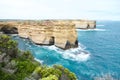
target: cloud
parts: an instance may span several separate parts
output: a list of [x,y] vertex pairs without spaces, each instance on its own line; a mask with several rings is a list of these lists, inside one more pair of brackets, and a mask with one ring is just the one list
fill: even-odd
[[120,13],[119,9],[120,1],[118,0],[0,0],[0,14],[1,12],[0,18],[4,18],[25,19],[50,19],[54,18],[59,19],[71,19],[75,18],[80,19],[82,18],[87,19],[117,19],[119,18],[120,20],[120,16],[119,13]]

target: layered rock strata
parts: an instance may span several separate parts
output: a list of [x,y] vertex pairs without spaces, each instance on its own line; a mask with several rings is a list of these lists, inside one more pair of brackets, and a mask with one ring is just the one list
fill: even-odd
[[48,20],[34,21],[30,21],[24,20],[26,21],[14,21],[0,22],[0,30],[4,32],[2,33],[13,34],[17,34],[17,32],[19,36],[23,38],[28,38],[35,43],[41,45],[54,45],[63,49],[66,49],[78,47],[77,35],[76,28],[79,29],[92,29],[96,28],[96,23],[95,21],[81,20]]
[[79,29],[95,29],[96,27],[96,21],[88,20],[79,20],[81,21],[77,20],[72,22],[74,23],[76,28]]
[[63,49],[67,49],[76,47],[78,46],[77,37],[77,33],[75,29],[75,25],[73,24],[57,24],[59,23],[55,24],[57,23],[53,24],[52,22],[48,24],[44,23],[35,25],[36,24],[32,25],[20,25],[18,28],[19,36],[26,38],[32,39],[30,40],[37,44],[44,45],[54,45]]
[[96,27],[96,21],[92,20],[43,20],[42,23],[47,22],[51,21],[50,22],[52,21],[54,24],[65,24],[70,23],[74,24],[76,29],[95,29]]

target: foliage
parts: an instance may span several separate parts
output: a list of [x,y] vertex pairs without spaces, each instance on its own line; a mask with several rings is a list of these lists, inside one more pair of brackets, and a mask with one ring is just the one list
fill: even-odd
[[9,36],[5,35],[0,35],[0,53],[5,53],[10,56],[12,57],[16,57],[16,54],[18,50],[17,46],[17,42],[13,40],[11,40],[11,38]]
[[40,74],[42,78],[47,77],[52,74],[53,75],[57,76],[59,78],[61,75],[61,71],[58,69],[56,69],[52,67],[48,67],[44,68],[44,66],[41,70],[40,72],[39,70],[39,74]]
[[[18,45],[16,41],[12,40],[9,36],[5,35],[0,35],[0,56],[4,54],[7,54],[4,57],[6,58],[4,59],[11,58],[7,60],[7,64],[4,60],[0,62],[0,80],[25,80],[23,79],[31,77],[35,79],[33,76],[37,76],[35,75],[36,74],[38,75],[38,80],[40,77],[40,80],[61,80],[63,79],[62,76],[65,75],[64,77],[68,77],[65,79],[70,80],[75,80],[77,79],[75,75],[76,74],[74,74],[67,69],[62,66],[58,65],[55,65],[50,67],[43,65],[41,65],[37,62],[36,62],[30,52],[31,51],[21,51],[17,48],[17,44]],[[11,69],[15,71],[14,73],[9,73],[5,71],[6,70],[8,70]],[[4,70],[3,70],[4,67],[6,69]],[[36,73],[35,74],[34,74],[32,73]],[[7,69],[6,67],[7,65]]]
[[15,80],[15,76],[7,73],[3,72],[1,68],[0,69],[0,80]]
[[[71,72],[67,69],[60,65],[54,65],[53,67],[43,66],[37,67],[34,72],[39,74],[43,80],[48,80],[49,77],[50,79],[50,75],[54,75],[55,76],[60,80],[63,80],[61,79],[65,78],[69,80],[77,80],[77,79],[74,73]],[[56,78],[55,80],[57,80]],[[54,79],[53,78],[53,80],[54,80]]]
[[58,70],[62,71],[62,75],[66,75],[66,77],[70,80],[77,80],[77,78],[74,73],[73,73],[66,68],[62,67],[64,66],[58,65],[54,65],[53,67],[56,69],[60,69]]
[[29,52],[31,51],[25,51],[20,53],[22,54],[18,56],[20,57],[18,57],[19,59],[24,61],[25,60],[33,60],[34,59],[31,53]]
[[17,62],[17,68],[18,68],[16,72],[17,80],[21,80],[25,78],[27,76],[28,76],[33,72],[37,65],[35,65],[29,60],[25,60],[23,61],[17,60],[18,64]]
[[50,76],[40,79],[41,80],[59,80],[57,79],[59,78],[54,75],[50,75]]

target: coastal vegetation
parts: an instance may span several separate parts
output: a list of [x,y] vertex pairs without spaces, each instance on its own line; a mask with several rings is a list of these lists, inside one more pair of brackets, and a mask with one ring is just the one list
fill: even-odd
[[34,60],[34,58],[31,53],[30,51],[22,51],[18,49],[18,43],[15,41],[11,39],[11,37],[6,35],[0,34],[0,80],[77,80],[77,79],[74,73],[71,72],[67,69],[60,65],[56,65],[50,66],[43,65],[38,62]]

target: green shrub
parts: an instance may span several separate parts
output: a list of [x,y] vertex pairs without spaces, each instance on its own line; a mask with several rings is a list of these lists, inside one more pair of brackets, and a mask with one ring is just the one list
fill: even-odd
[[59,78],[54,75],[48,75],[50,76],[40,79],[41,80],[59,80],[57,79]]
[[34,65],[30,60],[21,61],[19,60],[17,64],[17,69],[16,74],[17,78],[21,79],[21,80],[25,78],[25,77],[30,75],[34,70],[37,66],[38,65]]
[[5,62],[1,62],[0,65],[0,80],[23,80],[28,77],[30,77],[32,73],[37,73],[39,77],[38,78],[38,79],[41,78],[40,80],[59,80],[65,78],[63,77],[67,77],[64,79],[71,80],[77,80],[77,79],[74,73],[71,72],[67,69],[60,65],[55,65],[51,67],[45,66],[46,65],[41,65],[41,64],[35,61],[31,53],[29,52],[31,51],[21,51],[17,48],[17,44],[18,45],[16,41],[12,40],[9,36],[5,35],[0,35],[0,55],[5,54],[3,53],[7,54],[5,56],[6,58],[10,58],[8,62],[9,63],[11,64],[10,69],[16,70],[15,71],[15,73],[11,74],[13,73],[8,73],[4,71],[2,71],[2,67],[3,69],[6,65],[6,63]]
[[12,40],[9,36],[5,35],[0,35],[0,51],[1,53],[5,53],[10,56],[12,57],[16,57],[16,55],[18,50],[17,45],[18,45],[16,41]]
[[0,80],[16,80],[16,77],[12,74],[6,73],[1,70],[1,67],[0,69]]

